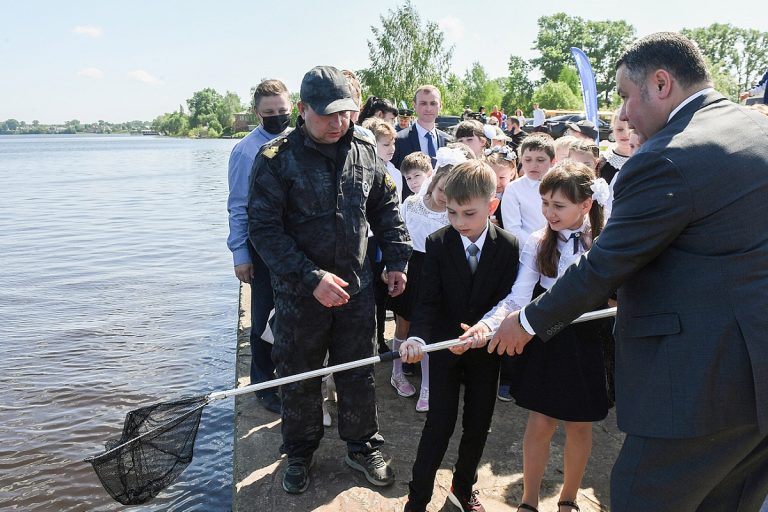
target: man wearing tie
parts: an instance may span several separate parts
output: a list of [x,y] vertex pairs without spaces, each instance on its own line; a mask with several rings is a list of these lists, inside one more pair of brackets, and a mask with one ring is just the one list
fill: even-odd
[[[438,88],[432,85],[423,85],[418,88],[414,95],[414,109],[418,120],[409,129],[405,129],[397,133],[395,143],[395,151],[392,161],[393,165],[399,169],[403,159],[409,154],[420,151],[430,156],[434,165],[437,149],[452,141],[451,136],[437,128],[435,123],[441,108],[441,94]],[[412,193],[404,180],[403,185],[403,200]]]
[[[617,90],[623,101],[620,117],[648,141],[624,166],[615,184],[612,219],[586,255],[543,294],[521,310],[505,317],[487,350],[520,354],[534,333],[546,342],[582,313],[605,301],[618,288],[618,313],[615,326],[616,350],[616,405],[618,425],[627,435],[611,476],[611,510],[615,512],[642,511],[757,511],[768,492],[768,237],[768,146],[768,117],[732,103],[714,90],[701,52],[693,42],[678,33],[656,33],[638,40],[619,59],[616,69]],[[472,345],[479,346],[480,323],[466,333]]]

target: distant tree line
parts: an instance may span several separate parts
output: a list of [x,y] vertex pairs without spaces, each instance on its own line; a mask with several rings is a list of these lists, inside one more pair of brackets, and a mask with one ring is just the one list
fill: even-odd
[[45,124],[41,123],[37,120],[28,123],[14,119],[8,119],[4,121],[0,121],[0,135],[19,134],[65,134],[88,133],[100,134],[123,133],[135,132],[150,128],[149,122],[137,120],[119,123],[112,123],[102,120],[92,123],[82,123],[78,119],[69,120],[62,124]]
[[[381,27],[371,26],[373,38],[368,41],[370,67],[359,71],[366,93],[410,105],[415,85],[431,83],[441,88],[445,114],[460,114],[466,104],[475,110],[481,105],[489,109],[496,104],[509,113],[519,108],[530,114],[533,103],[538,103],[545,109],[580,109],[582,104],[580,83],[570,51],[571,46],[581,48],[589,58],[595,75],[600,108],[614,108],[618,106],[614,64],[625,48],[636,39],[636,29],[625,21],[596,21],[561,13],[539,17],[538,34],[532,46],[540,55],[528,61],[515,55],[509,55],[507,76],[491,78],[480,62],[475,62],[461,77],[449,71],[454,48],[445,46],[444,35],[435,22],[423,23],[412,2],[408,0],[402,5],[380,17]],[[716,23],[708,27],[680,30],[698,44],[709,61],[716,89],[736,101],[739,92],[752,86],[768,66],[768,33]]]
[[235,114],[244,111],[245,107],[236,93],[229,91],[222,95],[212,88],[206,88],[194,93],[191,98],[187,99],[187,113],[181,105],[178,111],[159,115],[152,123],[152,127],[163,134],[176,136],[209,137],[215,138],[223,135],[230,136],[234,134]]

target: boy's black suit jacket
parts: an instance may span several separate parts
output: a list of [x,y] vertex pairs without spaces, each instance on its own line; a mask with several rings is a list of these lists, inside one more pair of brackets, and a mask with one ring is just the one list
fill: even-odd
[[518,242],[513,235],[489,223],[488,232],[480,254],[479,262],[475,275],[471,274],[465,250],[458,232],[449,225],[431,234],[426,241],[426,254],[420,281],[418,296],[408,336],[416,336],[430,343],[456,338],[463,333],[460,324],[465,323],[471,326],[476,323],[502,299],[509,294],[517,274],[519,255]]

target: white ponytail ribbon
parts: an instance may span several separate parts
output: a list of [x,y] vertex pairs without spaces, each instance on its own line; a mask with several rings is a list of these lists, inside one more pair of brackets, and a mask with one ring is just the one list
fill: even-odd
[[436,160],[435,169],[439,169],[444,166],[449,165],[457,165],[466,161],[467,159],[463,151],[457,148],[441,147],[436,151]]
[[601,207],[605,207],[607,203],[610,196],[610,189],[608,184],[603,178],[599,178],[594,180],[590,187],[593,192],[592,199],[598,202]]

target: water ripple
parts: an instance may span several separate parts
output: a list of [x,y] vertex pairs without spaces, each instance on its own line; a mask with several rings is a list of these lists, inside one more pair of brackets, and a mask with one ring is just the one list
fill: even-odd
[[[237,285],[226,246],[226,161],[234,141],[179,140],[156,137],[40,137],[0,137],[0,254],[4,254],[0,277],[0,334],[4,351],[0,364],[0,385],[4,391],[0,407],[0,509],[32,511],[116,510],[121,507],[106,494],[84,457],[101,451],[106,440],[119,435],[125,413],[133,409],[164,400],[229,388],[234,380],[234,365]],[[194,461],[175,484],[142,510],[229,510],[231,503],[232,403],[227,401],[205,407],[198,435]]]

